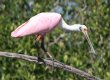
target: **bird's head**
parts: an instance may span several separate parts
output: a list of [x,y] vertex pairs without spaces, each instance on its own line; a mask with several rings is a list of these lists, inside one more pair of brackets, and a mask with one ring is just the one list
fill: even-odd
[[84,25],[79,24],[75,24],[73,25],[68,29],[71,31],[76,31],[87,32],[88,30],[86,26]]
[[80,25],[79,28],[80,31],[83,32],[83,33],[88,31],[87,27],[84,25]]

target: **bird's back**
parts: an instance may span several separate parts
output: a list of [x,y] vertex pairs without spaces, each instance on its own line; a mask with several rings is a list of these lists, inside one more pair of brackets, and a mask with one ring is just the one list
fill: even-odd
[[57,13],[50,13],[46,12],[44,13],[40,13],[36,15],[31,18],[26,22],[19,26],[16,30],[11,33],[11,36],[14,37],[20,37],[33,34],[39,34],[44,33],[44,34],[49,31],[55,28],[59,23],[61,19],[61,15]]

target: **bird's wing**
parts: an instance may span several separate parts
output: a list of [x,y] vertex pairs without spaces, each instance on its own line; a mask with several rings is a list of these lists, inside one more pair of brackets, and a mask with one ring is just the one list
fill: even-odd
[[41,33],[50,31],[52,29],[57,25],[60,19],[58,13],[57,15],[52,13],[41,13],[43,14],[39,14],[35,16],[34,16],[31,18],[26,22],[19,26],[16,30],[11,33],[11,36],[14,37],[22,37],[28,35]]
[[21,25],[11,33],[11,36],[14,37],[20,37],[28,35],[35,34],[36,32],[36,34],[43,31],[47,29],[47,25],[45,23],[45,26],[43,21],[40,20],[42,19],[40,19],[35,16],[36,17],[33,17],[26,22]]

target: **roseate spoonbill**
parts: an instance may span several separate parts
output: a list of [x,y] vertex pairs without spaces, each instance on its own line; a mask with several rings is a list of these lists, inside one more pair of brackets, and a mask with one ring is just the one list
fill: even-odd
[[44,45],[44,37],[46,33],[51,31],[52,30],[56,27],[59,26],[63,29],[69,31],[79,31],[83,32],[88,42],[93,53],[95,53],[95,51],[92,45],[87,32],[88,30],[86,26],[81,24],[77,24],[71,25],[66,24],[66,23],[62,17],[61,14],[60,14],[53,12],[44,12],[40,13],[36,15],[31,18],[26,22],[21,25],[15,30],[11,33],[11,36],[14,37],[21,37],[34,34],[35,35],[37,35],[36,44],[37,46],[38,41],[41,40],[41,47],[47,55],[51,58],[52,58],[52,57],[45,48]]

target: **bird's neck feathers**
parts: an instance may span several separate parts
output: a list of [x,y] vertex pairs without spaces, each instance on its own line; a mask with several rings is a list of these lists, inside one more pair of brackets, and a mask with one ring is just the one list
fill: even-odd
[[68,31],[80,31],[79,27],[80,25],[80,24],[68,25],[62,18],[60,22],[60,27],[65,30]]

